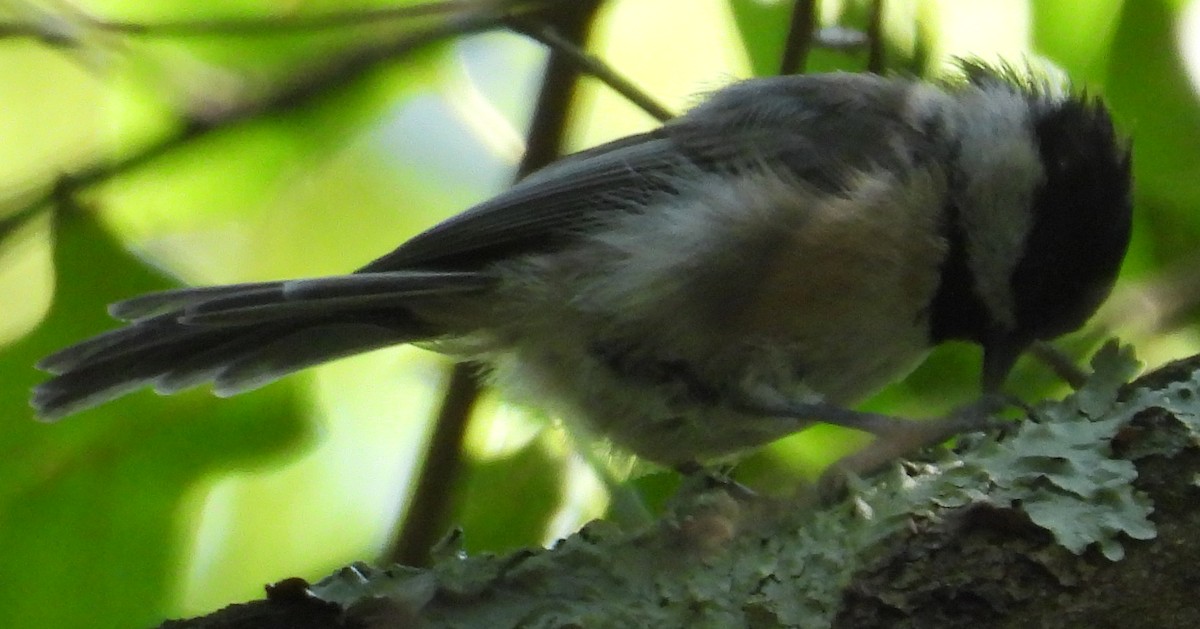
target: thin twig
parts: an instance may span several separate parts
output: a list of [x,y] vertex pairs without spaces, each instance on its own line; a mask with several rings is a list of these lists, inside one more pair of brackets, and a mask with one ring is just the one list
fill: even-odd
[[780,63],[779,73],[783,75],[801,73],[806,68],[808,57],[811,51],[816,23],[816,11],[815,0],[796,0],[794,4],[786,40]]
[[1049,342],[1039,341],[1030,346],[1030,354],[1040,361],[1071,387],[1076,390],[1082,388],[1086,382],[1089,373],[1082,368],[1071,357]]
[[78,191],[139,168],[214,131],[252,120],[294,109],[355,80],[381,63],[410,54],[424,47],[451,37],[495,29],[502,26],[502,16],[495,14],[475,14],[438,24],[416,33],[388,42],[357,50],[347,56],[293,75],[297,79],[282,85],[265,98],[222,109],[219,114],[185,120],[174,133],[160,138],[128,156],[108,162],[98,162],[71,172],[59,178],[54,184],[18,209],[8,214],[5,221],[10,230],[52,206],[54,187],[65,184]]
[[[462,438],[479,393],[479,387],[474,378],[474,368],[469,365],[457,365],[451,375],[451,385],[444,394],[441,411],[408,510],[384,561],[414,566],[427,565],[430,549],[450,528],[450,496],[461,475]],[[572,100],[581,70],[573,55],[553,47],[527,137],[526,150],[515,176],[518,180],[555,160],[561,153]],[[551,25],[575,48],[584,40],[603,0],[577,0],[569,6],[564,4],[538,17]]]
[[1194,252],[1172,261],[1154,275],[1144,280],[1122,283],[1114,292],[1100,313],[1099,321],[1102,328],[1122,330],[1126,334],[1142,337],[1166,334],[1188,324],[1189,320],[1200,305],[1200,275],[1195,270],[1200,267],[1200,252]]
[[404,512],[393,547],[387,553],[384,563],[399,563],[412,566],[426,566],[430,559],[430,550],[450,529],[449,515],[454,510],[453,489],[461,479],[463,466],[461,453],[467,426],[479,399],[480,389],[473,368],[466,364],[457,364],[451,369],[429,441],[423,449],[425,454],[416,483]]
[[505,13],[533,10],[560,0],[441,0],[433,2],[400,6],[327,11],[317,14],[198,19],[154,22],[137,22],[107,19],[78,10],[63,15],[43,14],[38,21],[0,21],[0,38],[35,38],[52,45],[74,45],[78,39],[69,35],[71,31],[93,30],[110,34],[144,37],[230,36],[251,37],[376,25],[380,23],[418,18],[480,12]]
[[867,29],[867,39],[869,43],[867,66],[867,71],[872,73],[879,74],[883,72],[886,66],[886,57],[882,32],[883,0],[873,0],[871,4]]
[[526,16],[512,16],[508,21],[513,30],[526,35],[542,43],[554,51],[563,55],[580,69],[600,80],[622,96],[660,122],[673,118],[675,114],[659,103],[646,92],[635,85],[598,57],[589,54],[560,34],[553,26]]

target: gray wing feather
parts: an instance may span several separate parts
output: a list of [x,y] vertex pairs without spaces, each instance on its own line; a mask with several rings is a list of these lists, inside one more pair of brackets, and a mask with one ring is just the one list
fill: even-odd
[[818,187],[839,187],[849,173],[888,166],[889,160],[911,160],[897,146],[918,155],[929,148],[921,133],[900,115],[907,83],[875,77],[832,76],[788,77],[744,82],[720,92],[695,110],[655,131],[618,140],[571,156],[533,175],[506,192],[432,228],[350,276],[167,291],[130,299],[111,306],[110,313],[132,323],[46,357],[38,366],[58,375],[34,389],[33,404],[43,418],[54,419],[150,384],[167,393],[214,379],[218,393],[227,394],[256,387],[312,364],[363,351],[438,336],[437,322],[422,321],[412,310],[425,299],[476,298],[491,286],[487,264],[507,257],[557,248],[602,222],[614,212],[638,211],[654,203],[656,196],[681,194],[680,177],[708,173],[730,176],[768,168]]
[[479,251],[507,251],[552,234],[581,227],[621,205],[621,198],[640,190],[650,191],[661,184],[656,178],[668,173],[683,161],[669,140],[643,134],[571,156],[529,177],[501,194],[443,222],[411,239],[392,252],[361,269],[365,272],[418,268],[433,262],[447,261]]
[[906,143],[889,139],[901,134],[915,152],[928,148],[917,129],[907,127],[897,114],[908,88],[907,82],[848,74],[804,77],[778,77],[743,82],[722,91],[687,115],[651,132],[625,138],[569,156],[536,173],[501,194],[439,224],[360,270],[366,272],[420,268],[478,269],[492,261],[520,253],[546,251],[599,224],[614,211],[635,211],[653,196],[676,194],[672,181],[681,175],[694,176],[696,172],[734,174],[767,168],[783,170],[786,175],[821,188],[842,188],[853,171],[892,165],[887,151]]

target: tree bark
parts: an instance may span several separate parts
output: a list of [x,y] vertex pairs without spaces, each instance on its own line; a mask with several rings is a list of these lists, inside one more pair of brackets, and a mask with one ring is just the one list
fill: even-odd
[[786,501],[749,498],[725,487],[700,487],[684,492],[665,516],[644,531],[623,532],[604,522],[595,522],[549,549],[524,551],[505,556],[464,558],[450,551],[430,569],[349,567],[312,586],[294,579],[272,589],[267,599],[232,606],[207,617],[162,625],[169,628],[300,627],[805,627],[1200,627],[1196,582],[1200,564],[1200,502],[1196,483],[1200,475],[1200,356],[1174,363],[1125,386],[1132,361],[1110,346],[1095,363],[1097,373],[1082,390],[1062,401],[1043,404],[1006,434],[976,437],[968,446],[930,462],[901,464],[857,487],[841,502],[822,506],[808,496]]

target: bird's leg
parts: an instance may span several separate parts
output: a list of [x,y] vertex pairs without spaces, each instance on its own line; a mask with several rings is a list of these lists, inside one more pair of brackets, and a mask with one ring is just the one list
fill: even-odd
[[757,498],[757,494],[751,489],[733,479],[730,474],[732,470],[731,466],[721,466],[714,468],[704,466],[697,462],[689,462],[675,466],[676,471],[684,478],[684,484],[680,489],[680,493],[695,493],[706,492],[714,488],[721,488],[735,498],[746,500]]
[[747,405],[738,410],[765,416],[793,418],[809,422],[816,421],[867,432],[875,435],[875,440],[865,448],[839,459],[823,474],[820,482],[821,494],[829,496],[843,486],[847,476],[865,476],[896,460],[926,447],[941,443],[957,435],[988,430],[1001,425],[991,418],[994,413],[1012,406],[1022,406],[1019,402],[1003,394],[986,394],[977,401],[936,419],[916,420],[848,409],[825,403],[795,403]]
[[1040,341],[1031,345],[1030,350],[1031,354],[1049,368],[1060,378],[1076,390],[1081,389],[1088,377],[1088,372],[1082,368],[1069,356],[1057,347],[1048,342]]
[[872,432],[876,439],[866,447],[845,456],[835,462],[823,473],[819,483],[822,496],[836,495],[848,476],[863,476],[879,470],[890,463],[920,450],[946,441],[958,435],[989,430],[1001,426],[1000,422],[993,418],[993,414],[1011,405],[1001,396],[985,396],[976,402],[960,408],[942,417],[928,420],[914,420],[881,416]]

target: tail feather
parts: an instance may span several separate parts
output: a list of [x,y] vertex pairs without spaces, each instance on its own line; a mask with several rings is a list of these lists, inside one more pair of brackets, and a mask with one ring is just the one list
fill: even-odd
[[262,282],[219,286],[183,288],[159,291],[137,296],[111,304],[108,308],[109,316],[122,321],[137,321],[181,310],[193,305],[229,296],[252,293],[255,289],[278,286],[281,282]]
[[487,278],[471,273],[432,273],[424,274],[375,273],[362,275],[290,281],[269,287],[257,287],[244,293],[224,295],[187,306],[177,320],[190,325],[223,325],[250,324],[276,320],[286,317],[332,315],[336,313],[372,310],[403,309],[421,299],[476,292],[491,285]]
[[222,398],[263,386],[301,369],[339,358],[415,340],[391,329],[373,325],[347,323],[303,329],[265,344],[226,363],[214,379],[214,392]]
[[244,337],[246,330],[210,329],[199,331],[178,326],[172,333],[159,328],[154,335],[156,342],[139,342],[132,349],[110,352],[96,352],[61,371],[53,378],[34,387],[31,403],[41,418],[48,421],[103,403],[152,384],[154,380],[188,355],[202,352],[207,347],[235,342]]
[[491,286],[491,277],[475,272],[367,272],[351,275],[288,281],[283,283],[283,291],[288,299],[319,299],[401,293],[412,296],[424,294],[444,294],[453,292],[472,291]]
[[179,333],[179,326],[172,316],[166,315],[141,320],[126,327],[108,331],[44,357],[35,365],[39,369],[56,375],[69,372],[103,357],[117,355],[138,350],[154,343],[174,338]]
[[166,291],[119,302],[109,310],[116,316],[133,320],[127,327],[101,334],[45,358],[37,366],[56,375],[35,388],[31,402],[41,418],[51,421],[150,385],[162,393],[171,393],[212,381],[217,395],[230,395],[263,386],[288,374],[319,363],[391,345],[431,338],[448,332],[416,315],[423,305],[455,296],[470,298],[490,285],[486,278],[472,273],[376,273],[363,275]]
[[405,308],[412,305],[414,298],[404,295],[368,295],[356,297],[335,298],[298,302],[259,303],[254,305],[240,305],[232,298],[220,308],[210,310],[206,308],[187,309],[175,318],[177,322],[189,326],[204,327],[250,325],[274,322],[290,319],[311,318],[324,318],[341,313],[352,314],[356,312],[398,310],[403,313]]

